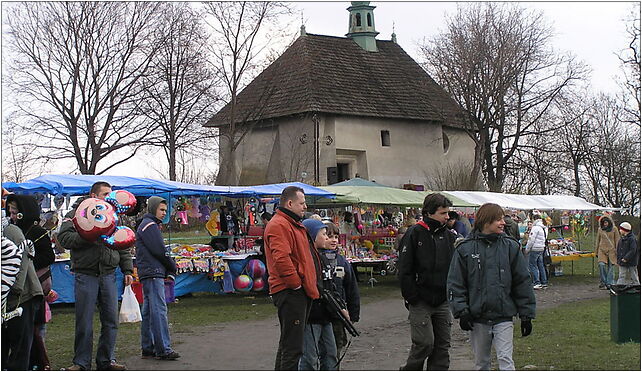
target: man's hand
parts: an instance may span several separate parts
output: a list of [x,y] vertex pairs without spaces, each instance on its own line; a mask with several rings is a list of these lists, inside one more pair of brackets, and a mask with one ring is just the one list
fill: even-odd
[[131,275],[125,275],[125,286],[131,285],[133,282],[133,276]]
[[460,328],[465,331],[471,331],[473,327],[473,320],[471,314],[467,314],[460,317]]
[[522,320],[521,321],[521,331],[522,337],[525,337],[531,334],[532,330],[532,323],[530,319],[524,319]]
[[167,275],[166,279],[170,280],[174,282],[175,282],[175,276],[171,274]]
[[346,319],[351,320],[349,314],[348,310],[344,309],[341,309],[341,313],[345,316]]

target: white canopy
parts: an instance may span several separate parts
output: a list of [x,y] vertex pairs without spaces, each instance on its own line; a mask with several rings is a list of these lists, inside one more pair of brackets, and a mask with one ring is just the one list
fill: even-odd
[[486,203],[494,203],[499,205],[504,208],[520,210],[530,210],[534,209],[541,210],[614,210],[614,208],[608,208],[599,206],[588,202],[582,198],[568,195],[525,195],[475,191],[445,191],[444,193],[450,194],[467,202],[479,205]]

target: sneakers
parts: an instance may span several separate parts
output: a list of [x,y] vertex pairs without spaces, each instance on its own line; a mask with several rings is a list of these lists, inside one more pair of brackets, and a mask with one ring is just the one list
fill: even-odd
[[110,364],[97,366],[98,371],[99,370],[114,371],[122,371],[127,370],[126,366],[122,364],[117,363],[113,360]]
[[604,290],[605,290],[609,289],[607,285],[603,284],[600,284],[599,287],[599,289]]
[[74,364],[71,366],[66,368],[62,368],[61,370],[70,371],[85,371],[85,368],[79,365],[75,364]]
[[180,354],[174,351],[170,352],[170,353],[154,357],[158,360],[175,360],[179,358],[180,358]]
[[544,287],[540,284],[537,284],[533,286],[533,289],[536,290],[542,289]]
[[145,351],[143,349],[141,357],[143,359],[151,359],[155,357],[155,353],[153,352],[151,352]]
[[542,289],[544,289],[548,287],[548,284],[541,284]]

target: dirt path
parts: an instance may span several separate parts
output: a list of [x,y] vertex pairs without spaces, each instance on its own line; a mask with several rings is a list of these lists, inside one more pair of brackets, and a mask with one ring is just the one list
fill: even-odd
[[[249,322],[237,322],[199,328],[190,333],[172,333],[175,349],[183,356],[178,361],[168,361],[144,360],[139,357],[134,357],[124,360],[131,370],[273,370],[275,353],[279,336],[278,320],[276,316],[268,319]],[[397,370],[404,362],[410,346],[409,327],[407,320],[408,313],[399,297],[368,304],[362,306],[361,321],[356,324],[361,333],[360,337],[354,339],[342,363],[342,370]],[[595,284],[557,285],[536,292],[537,301],[539,310],[557,306],[562,303],[572,302],[608,296],[608,291],[600,291]],[[456,321],[452,328],[451,355],[451,370],[471,370],[473,366],[472,361],[472,353],[466,335],[459,327]],[[534,332],[537,332],[537,319],[534,323]]]

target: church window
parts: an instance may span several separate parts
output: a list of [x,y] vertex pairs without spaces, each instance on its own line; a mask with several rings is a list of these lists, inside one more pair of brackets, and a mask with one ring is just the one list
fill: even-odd
[[442,127],[442,135],[443,151],[445,155],[448,152],[450,144],[449,138],[445,131],[444,131]]
[[390,134],[388,130],[382,130],[381,133],[381,142],[382,146],[387,147],[391,146],[390,143]]
[[372,27],[372,22],[371,15],[369,12],[367,15],[367,23],[368,27]]
[[356,26],[359,27],[361,26],[361,15],[362,14],[358,13],[356,15]]

